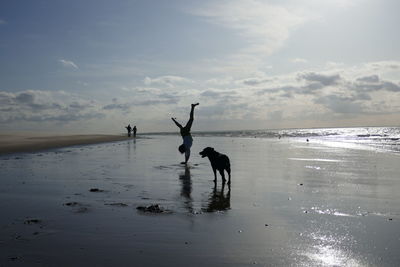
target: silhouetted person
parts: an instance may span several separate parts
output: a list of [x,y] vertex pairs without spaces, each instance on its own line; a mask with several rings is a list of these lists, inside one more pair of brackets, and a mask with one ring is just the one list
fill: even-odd
[[136,125],[133,127],[133,137],[136,137],[137,128]]
[[131,131],[132,129],[129,123],[128,126],[124,127],[127,129],[128,133],[128,137],[132,136],[131,135]]
[[183,139],[183,144],[179,146],[178,150],[183,154],[184,152],[185,154],[185,161],[180,163],[185,164],[187,164],[188,161],[190,156],[190,149],[192,145],[193,140],[190,132],[191,128],[194,118],[194,108],[200,103],[196,103],[191,105],[190,117],[188,122],[187,123],[184,127],[176,121],[176,118],[171,118],[174,122],[179,128],[180,129],[180,133]]

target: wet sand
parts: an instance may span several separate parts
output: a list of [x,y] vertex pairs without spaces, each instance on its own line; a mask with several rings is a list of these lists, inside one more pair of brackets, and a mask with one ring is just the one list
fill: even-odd
[[118,141],[127,139],[128,137],[120,135],[76,135],[54,136],[45,136],[23,135],[0,135],[0,155],[3,154],[21,152],[32,152],[49,149],[69,146],[91,144],[105,142]]
[[[151,136],[150,138],[55,149],[33,153],[19,153],[0,156],[0,211],[0,266],[240,266],[400,266],[400,204],[399,155],[354,149],[328,147],[310,142],[293,142],[288,139],[277,140],[254,138],[194,137],[191,160],[188,169],[178,163],[184,158],[177,150],[180,140],[179,136]],[[197,154],[207,145],[230,156],[232,167],[232,186],[214,184],[209,162]],[[162,212],[152,212],[136,208],[157,205]]]

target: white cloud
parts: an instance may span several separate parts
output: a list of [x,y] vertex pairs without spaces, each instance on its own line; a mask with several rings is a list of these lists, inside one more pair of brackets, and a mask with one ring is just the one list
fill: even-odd
[[229,76],[230,77],[217,78],[213,78],[205,81],[206,84],[209,85],[224,86],[232,84],[233,78]]
[[250,53],[262,53],[265,55],[270,55],[283,46],[284,42],[288,39],[291,30],[304,23],[307,19],[303,16],[299,10],[291,9],[287,7],[270,4],[264,1],[252,0],[226,0],[224,1],[213,2],[209,5],[191,10],[191,14],[207,18],[209,22],[234,30],[243,37],[246,38],[249,45],[243,52]]
[[69,60],[61,59],[58,61],[65,67],[77,69],[79,69],[79,67],[73,62]]
[[52,91],[28,90],[14,93],[11,93],[0,91],[0,101],[1,105],[0,109],[1,113],[0,120],[0,124],[5,123],[22,121],[31,122],[37,122],[54,121],[66,123],[73,121],[99,117],[105,115],[98,112],[99,106],[93,101],[83,100],[81,97],[61,91]]
[[146,77],[144,80],[144,84],[148,86],[153,85],[158,85],[170,87],[173,87],[178,84],[184,83],[188,83],[192,82],[191,80],[183,77],[177,76],[168,75],[166,76],[162,76],[154,78]]
[[292,62],[295,63],[305,63],[309,62],[305,59],[301,58],[296,58],[292,59]]
[[[361,124],[366,121],[371,121],[371,116],[389,116],[393,121],[400,112],[400,61],[384,61],[382,62],[372,62],[355,66],[336,66],[332,69],[315,70],[309,69],[284,75],[269,75],[261,72],[252,74],[243,79],[222,78],[213,80],[209,83],[204,83],[177,76],[164,76],[146,79],[146,83],[153,86],[127,87],[122,90],[118,100],[100,102],[86,99],[81,96],[58,91],[39,91],[30,90],[13,93],[0,91],[0,125],[4,127],[14,122],[17,127],[20,122],[37,124],[49,122],[71,125],[80,121],[83,126],[88,121],[97,121],[98,129],[107,125],[115,125],[109,129],[116,129],[125,122],[139,117],[149,127],[156,122],[161,124],[148,129],[159,129],[168,125],[170,114],[185,119],[191,102],[198,101],[202,104],[195,114],[205,128],[212,119],[215,126],[222,125],[227,128],[243,128],[251,120],[255,123],[247,127],[263,127],[261,122],[268,121],[268,127],[296,127],[306,120],[312,121],[314,126],[328,125],[332,120],[336,120],[336,124],[330,126],[341,126],[339,119],[357,118]],[[192,82],[190,90],[177,86],[188,81]],[[395,79],[387,78],[386,73],[392,73]],[[280,120],[273,125],[274,120]]]
[[327,75],[327,74],[312,72],[305,72],[307,73],[302,73],[298,75],[299,80],[300,79],[303,79],[312,82],[318,82],[325,86],[334,85],[335,85],[339,82],[341,78],[339,74]]

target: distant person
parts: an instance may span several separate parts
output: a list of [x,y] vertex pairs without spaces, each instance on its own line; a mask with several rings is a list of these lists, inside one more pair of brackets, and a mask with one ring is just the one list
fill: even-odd
[[127,129],[128,133],[128,137],[132,136],[131,135],[132,128],[131,127],[129,123],[128,126],[124,127]]
[[133,136],[135,139],[137,130],[136,124],[133,128]]
[[190,156],[190,149],[192,145],[193,140],[190,132],[191,128],[194,118],[194,108],[200,103],[196,103],[191,105],[190,117],[188,122],[187,123],[184,127],[176,121],[176,118],[171,118],[174,122],[179,128],[180,129],[180,133],[183,139],[183,144],[179,146],[178,150],[179,150],[181,154],[185,153],[185,161],[180,163],[183,164],[187,164],[188,161]]

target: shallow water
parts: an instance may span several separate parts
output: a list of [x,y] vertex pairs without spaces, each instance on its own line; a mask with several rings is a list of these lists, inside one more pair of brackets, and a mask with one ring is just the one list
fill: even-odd
[[[241,137],[262,138],[273,139],[280,138],[289,139],[292,141],[304,142],[307,138],[314,143],[319,143],[326,146],[369,150],[399,153],[400,151],[400,127],[349,127],[347,128],[314,128],[306,129],[260,130],[218,131],[220,132],[197,132],[196,135],[201,136],[214,137],[218,136],[231,137]],[[154,135],[158,135],[156,132]]]
[[[189,168],[179,165],[183,158],[176,149],[181,140],[178,136],[152,136],[148,138],[96,145],[72,147],[30,154],[16,154],[0,157],[0,208],[3,213],[0,220],[0,266],[70,266],[74,265],[123,266],[219,266],[398,266],[400,262],[400,204],[399,155],[339,146],[328,146],[319,142],[308,142],[286,138],[270,139],[239,137],[203,137],[195,136]],[[209,161],[197,155],[206,145],[230,156],[232,168],[232,184],[230,188],[219,180],[215,187]],[[173,213],[149,214],[138,211],[135,207],[156,204]],[[28,222],[37,218],[37,224]]]

